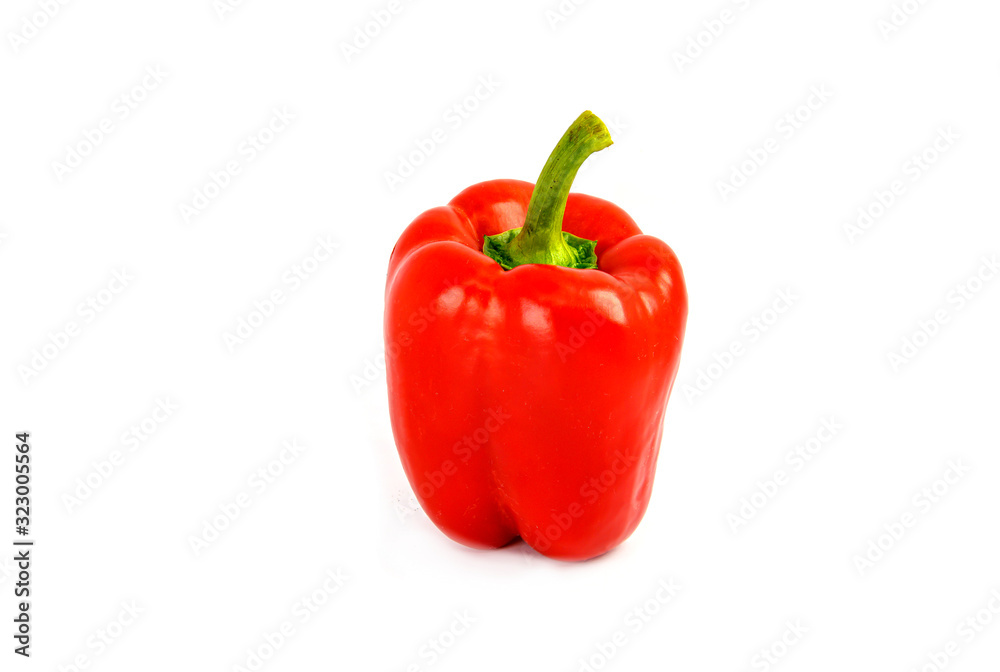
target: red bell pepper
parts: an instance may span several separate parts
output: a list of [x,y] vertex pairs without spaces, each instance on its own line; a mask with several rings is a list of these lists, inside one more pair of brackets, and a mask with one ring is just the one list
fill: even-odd
[[514,180],[489,181],[469,187],[447,205],[423,213],[402,233],[390,257],[384,323],[388,388],[393,434],[406,475],[428,517],[450,538],[476,548],[499,548],[519,537],[541,553],[555,558],[581,560],[597,556],[617,546],[633,532],[648,506],[659,451],[665,407],[677,370],[687,315],[686,289],[678,259],[666,244],[642,233],[630,216],[609,201],[568,192],[579,168],[589,155],[612,144],[608,130],[596,116],[586,111],[567,131],[546,164],[536,185]]

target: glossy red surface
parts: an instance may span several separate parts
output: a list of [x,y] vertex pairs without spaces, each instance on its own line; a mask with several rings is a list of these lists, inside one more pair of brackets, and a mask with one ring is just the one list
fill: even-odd
[[632,218],[612,203],[586,195],[570,194],[562,229],[597,242],[598,271],[529,264],[506,271],[482,253],[483,236],[522,226],[533,184],[501,179],[471,186],[446,206],[423,213],[404,231],[393,251],[388,272],[384,328],[389,399],[393,433],[406,474],[426,514],[449,537],[475,548],[501,547],[519,536],[534,548],[551,557],[581,561],[601,554],[623,542],[636,528],[648,505],[657,461],[665,407],[677,370],[687,315],[687,296],[681,268],[672,250],[660,240],[642,234]]

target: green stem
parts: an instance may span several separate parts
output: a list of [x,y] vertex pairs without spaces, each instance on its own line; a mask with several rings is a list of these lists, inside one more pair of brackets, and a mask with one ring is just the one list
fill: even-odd
[[485,238],[483,251],[507,270],[522,264],[546,264],[574,268],[597,268],[595,249],[596,242],[583,239],[562,231],[562,223],[570,190],[579,169],[590,155],[611,145],[613,141],[605,124],[590,111],[585,111],[567,130],[548,159],[538,179],[531,197],[523,227]]

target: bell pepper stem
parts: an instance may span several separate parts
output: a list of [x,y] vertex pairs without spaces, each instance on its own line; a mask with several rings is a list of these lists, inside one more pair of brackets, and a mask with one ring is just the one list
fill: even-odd
[[583,239],[562,231],[562,223],[571,187],[580,167],[590,155],[613,144],[610,133],[604,123],[590,111],[585,111],[567,130],[549,157],[538,179],[529,202],[524,226],[485,239],[483,252],[508,269],[525,264],[546,264],[574,268],[598,268],[594,250],[596,242]]

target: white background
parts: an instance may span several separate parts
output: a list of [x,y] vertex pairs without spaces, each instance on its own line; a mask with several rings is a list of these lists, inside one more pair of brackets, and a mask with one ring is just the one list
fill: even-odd
[[[58,670],[82,655],[90,670],[232,670],[286,621],[295,628],[262,670],[581,670],[583,660],[620,670],[926,670],[935,651],[955,671],[998,669],[1000,617],[987,609],[999,583],[997,405],[999,280],[971,281],[974,299],[955,297],[1000,249],[996,207],[1000,5],[986,0],[907,2],[911,15],[890,31],[891,0],[638,2],[541,2],[403,1],[387,26],[349,59],[343,50],[389,2],[246,2],[221,16],[211,0],[159,3],[95,0],[62,4],[49,20],[31,0],[9,0],[2,9],[0,144],[0,428],[6,445],[2,480],[2,669]],[[443,537],[414,506],[390,433],[381,351],[384,276],[392,244],[411,219],[478,181],[503,177],[533,180],[565,127],[586,108],[611,124],[617,144],[590,160],[575,189],[614,201],[677,252],[689,283],[690,319],[650,508],[635,534],[616,551],[580,565],[550,561],[519,544],[492,553],[468,550]],[[33,432],[33,644],[30,662],[12,654],[13,436]],[[275,289],[286,300],[233,352],[224,339]],[[393,190],[385,176],[438,127],[448,138]],[[240,161],[241,172],[195,217],[180,212],[229,160]],[[785,458],[831,418],[844,427],[801,470]],[[249,162],[239,148],[283,107],[296,118]],[[261,493],[248,479],[293,440],[306,449]],[[243,492],[253,503],[197,554],[190,542]],[[53,168],[105,118],[114,126],[70,174]],[[897,179],[901,194],[860,236],[845,228]],[[718,188],[770,139],[773,152],[727,200]],[[889,360],[938,310],[944,321],[901,366]],[[144,611],[103,648],[97,638],[131,601]],[[940,128],[957,136],[944,154],[914,173],[913,157],[932,147]],[[781,290],[794,294],[793,306],[757,335],[747,321],[764,318]],[[732,522],[759,486],[774,493],[744,525]],[[142,442],[122,437],[153,414],[158,400],[176,409],[145,425]],[[332,260],[309,262],[321,237],[339,246]],[[326,603],[302,623],[300,600],[316,592]],[[348,579],[332,596],[324,592],[325,573],[339,569]],[[62,351],[44,347],[72,323],[79,329]],[[299,265],[316,270],[296,289],[282,278]],[[122,268],[131,279],[117,295],[103,291]],[[782,118],[797,111],[804,120],[790,137]],[[901,539],[881,535],[909,513]],[[37,349],[54,356],[26,375]],[[123,94],[143,100],[120,119]],[[455,613],[475,620],[453,637]],[[956,627],[978,613],[982,632]],[[681,586],[666,605],[661,580]],[[744,348],[731,362],[723,353],[735,342]],[[108,303],[88,313],[88,298]]]

